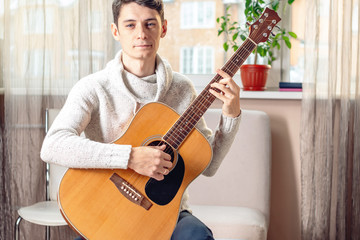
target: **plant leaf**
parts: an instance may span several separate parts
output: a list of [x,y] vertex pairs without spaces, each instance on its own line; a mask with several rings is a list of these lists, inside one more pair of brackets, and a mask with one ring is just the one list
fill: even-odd
[[272,2],[271,5],[273,10],[277,11],[279,7],[279,0],[276,0]]
[[277,43],[277,41],[273,41],[271,44],[271,47],[274,48],[276,47]]
[[286,41],[286,40],[289,41],[289,37],[285,36],[282,36],[283,40]]
[[262,57],[264,57],[264,54],[266,54],[264,50],[261,45],[258,45],[257,49],[257,53]]
[[251,3],[252,3],[252,0],[246,0],[245,5],[245,9],[248,9],[249,8]]
[[229,46],[227,42],[226,41],[223,45],[224,50],[227,51],[228,51]]
[[289,39],[285,40],[284,38],[285,43],[290,50],[291,48],[291,43]]
[[288,0],[288,4],[290,5],[296,0]]
[[234,34],[232,38],[232,39],[234,42],[237,38],[239,33],[238,32]]
[[293,32],[288,32],[289,35],[295,39],[297,39],[297,34],[296,34]]

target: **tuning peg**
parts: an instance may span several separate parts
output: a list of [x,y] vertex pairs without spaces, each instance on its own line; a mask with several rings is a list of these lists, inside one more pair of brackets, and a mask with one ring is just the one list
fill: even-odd
[[246,22],[246,24],[248,27],[252,25],[251,24],[250,22]]
[[270,32],[271,36],[274,37],[275,37],[276,33],[275,35],[273,32]]
[[273,42],[269,37],[267,41],[267,42],[272,43],[273,43]]

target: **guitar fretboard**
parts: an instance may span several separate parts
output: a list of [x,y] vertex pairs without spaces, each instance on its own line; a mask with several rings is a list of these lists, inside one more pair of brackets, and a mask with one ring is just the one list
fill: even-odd
[[[181,116],[163,138],[166,142],[170,144],[174,149],[178,149],[182,143],[194,128],[197,123],[214,101],[217,98],[209,92],[210,86],[212,83],[220,81],[222,78],[218,73]],[[232,77],[233,77],[240,67],[251,53],[255,49],[256,45],[252,40],[248,38],[232,56],[225,64],[221,69]],[[213,88],[214,90],[219,92],[219,90]]]

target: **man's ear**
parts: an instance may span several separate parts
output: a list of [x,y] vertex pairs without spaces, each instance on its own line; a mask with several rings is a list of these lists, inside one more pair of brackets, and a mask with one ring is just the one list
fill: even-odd
[[113,36],[115,40],[119,41],[119,32],[117,27],[115,23],[111,23],[111,31]]
[[166,18],[163,22],[162,29],[161,38],[165,37],[165,36],[167,32],[167,22]]

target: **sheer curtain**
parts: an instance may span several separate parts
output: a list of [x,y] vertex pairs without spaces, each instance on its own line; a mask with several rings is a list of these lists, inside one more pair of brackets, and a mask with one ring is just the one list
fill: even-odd
[[[75,82],[84,76],[103,68],[108,61],[113,58],[117,48],[111,35],[110,26],[112,20],[111,1],[85,0],[0,0],[5,9],[0,12],[0,22],[4,40],[0,42],[1,46],[2,77],[4,82],[5,94],[5,129],[2,135],[4,142],[4,158],[0,163],[0,212],[0,239],[13,239],[14,223],[17,217],[16,211],[19,207],[45,200],[45,164],[39,159],[39,153],[44,135],[44,113],[46,108],[60,108],[64,102],[69,91]],[[45,232],[44,228],[24,222],[21,227],[21,239],[43,239]],[[68,227],[62,228],[52,228],[52,239],[71,239],[75,236]]]
[[302,233],[302,239],[360,239],[360,98],[360,42],[359,25],[360,21],[359,12],[360,5],[359,0],[315,0],[307,2],[305,45],[305,70],[303,95],[301,137],[302,191],[302,219],[301,223]]

